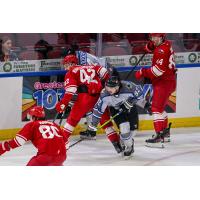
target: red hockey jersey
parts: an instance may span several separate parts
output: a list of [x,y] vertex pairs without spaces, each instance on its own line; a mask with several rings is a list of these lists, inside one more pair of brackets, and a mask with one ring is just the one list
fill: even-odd
[[101,92],[102,88],[102,81],[106,81],[108,79],[109,75],[107,69],[103,67],[91,65],[92,66],[75,66],[73,67],[66,73],[65,78],[65,84],[64,82],[65,89],[65,93],[64,97],[61,101],[66,105],[67,105],[73,95],[77,92],[78,88],[81,90],[85,90],[83,91],[86,92],[92,95],[98,94]]
[[56,124],[52,122],[41,120],[37,120],[39,121],[33,121],[26,124],[19,132],[13,140],[8,141],[9,145],[11,148],[15,148],[24,144],[25,142],[30,141],[32,142],[34,146],[38,149],[38,153],[45,153],[52,156],[55,155],[61,154],[65,154],[66,152],[65,141],[66,143],[67,138],[61,128]]
[[151,79],[151,80],[153,84],[160,80],[174,80],[175,78],[175,70],[176,72],[174,57],[174,52],[172,48],[171,44],[169,41],[165,41],[154,50],[153,58],[152,60],[152,64],[151,68],[147,69],[142,69],[143,76]]

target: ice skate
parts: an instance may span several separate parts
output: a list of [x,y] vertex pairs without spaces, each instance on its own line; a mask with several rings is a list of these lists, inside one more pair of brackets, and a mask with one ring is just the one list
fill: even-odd
[[119,143],[121,142],[114,141],[116,142],[112,142],[112,143],[114,147],[117,152],[117,153],[121,153],[124,149],[124,147]]
[[96,132],[94,131],[87,130],[85,131],[80,132],[80,138],[83,139],[92,140],[96,140]]
[[172,122],[171,124],[170,122],[168,128],[165,128],[163,131],[164,143],[171,142],[170,134],[170,130]]
[[164,148],[164,143],[163,145],[164,141],[163,132],[159,132],[152,136],[152,138],[148,139],[144,142],[146,142],[146,145],[144,146],[155,148]]
[[125,158],[129,158],[128,157],[132,156],[132,155],[134,152],[134,140],[132,140],[132,145],[130,147],[126,146],[125,147],[123,154]]

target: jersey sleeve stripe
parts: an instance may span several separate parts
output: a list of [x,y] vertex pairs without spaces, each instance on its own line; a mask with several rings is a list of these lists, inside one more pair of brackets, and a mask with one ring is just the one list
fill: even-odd
[[104,113],[100,111],[96,108],[93,109],[93,110],[101,114],[102,114]]
[[16,135],[15,141],[18,145],[19,146],[23,145],[26,141],[26,140],[21,137],[17,136]]
[[15,135],[25,140],[26,142],[27,140],[28,139],[23,136],[19,134]]
[[101,117],[102,116],[98,116],[93,113],[93,116],[96,118],[100,119]]
[[79,87],[76,85],[69,85],[64,88],[66,89],[72,87]]
[[14,142],[15,142],[17,146],[21,146],[17,139],[18,138],[14,138]]
[[155,66],[159,71],[164,73],[165,71],[159,68],[159,66],[155,65]]
[[65,92],[68,93],[72,93],[72,94],[76,93],[77,89],[77,87],[69,87],[65,89]]
[[151,69],[152,73],[157,77],[162,75],[164,73],[160,71],[157,67],[153,66]]

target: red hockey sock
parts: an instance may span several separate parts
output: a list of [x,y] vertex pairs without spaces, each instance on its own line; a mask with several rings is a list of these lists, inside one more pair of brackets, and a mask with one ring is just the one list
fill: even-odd
[[108,138],[110,141],[111,142],[119,142],[120,139],[118,134],[114,129],[113,127],[109,127],[105,129],[106,134]]
[[163,115],[164,120],[163,125],[163,130],[168,127],[168,119],[167,114],[164,110]]
[[168,120],[167,116],[164,120],[163,125],[163,130],[168,127]]
[[153,123],[154,121],[154,126],[155,132],[158,132],[163,131],[164,123],[163,115],[161,113],[155,112],[157,113],[153,113],[154,119]]

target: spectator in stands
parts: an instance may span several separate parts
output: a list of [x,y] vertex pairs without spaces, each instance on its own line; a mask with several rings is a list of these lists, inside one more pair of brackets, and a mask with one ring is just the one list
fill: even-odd
[[12,50],[12,41],[9,37],[5,36],[0,40],[0,61],[2,62],[9,61],[13,61],[18,60],[18,58],[16,54],[16,52],[15,54]]
[[41,55],[39,56],[43,58],[43,59],[47,59],[48,58],[47,53],[48,55],[48,52],[53,50],[53,46],[52,46],[46,41],[42,39],[40,40],[35,44],[34,48],[35,52],[36,52]]

